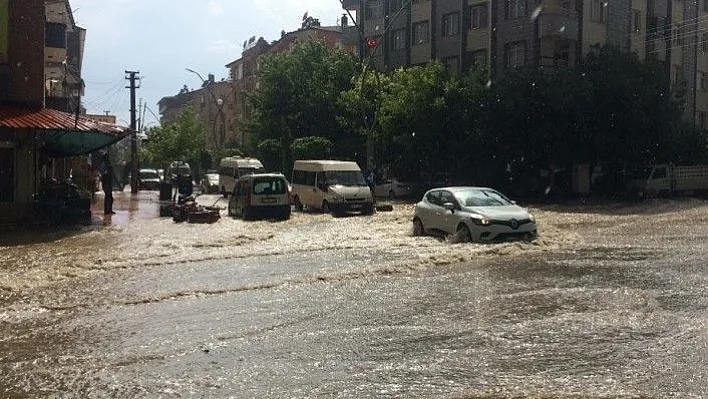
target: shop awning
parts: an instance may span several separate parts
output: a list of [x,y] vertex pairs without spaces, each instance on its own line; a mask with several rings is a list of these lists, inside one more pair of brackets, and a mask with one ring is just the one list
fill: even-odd
[[53,157],[67,157],[85,154],[104,148],[117,142],[126,137],[130,132],[128,128],[89,119],[80,115],[71,114],[47,108],[39,109],[8,105],[0,105],[0,128],[17,129],[26,129],[38,132],[38,137],[44,141],[49,155]]

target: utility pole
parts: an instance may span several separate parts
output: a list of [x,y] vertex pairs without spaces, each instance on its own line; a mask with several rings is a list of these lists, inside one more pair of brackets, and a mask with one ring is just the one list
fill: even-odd
[[131,123],[130,127],[131,131],[131,194],[136,195],[138,192],[138,165],[137,142],[137,134],[136,124],[137,120],[136,99],[136,89],[140,87],[135,85],[139,80],[139,71],[126,71],[124,72],[128,75],[125,79],[130,82],[130,86],[125,87],[130,89],[130,103]]

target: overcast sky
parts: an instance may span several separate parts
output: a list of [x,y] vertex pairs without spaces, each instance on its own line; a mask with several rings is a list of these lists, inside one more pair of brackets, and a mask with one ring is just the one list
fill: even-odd
[[[125,70],[139,70],[142,82],[137,94],[158,117],[158,99],[175,94],[186,84],[191,88],[198,88],[201,84],[200,78],[184,70],[189,68],[199,72],[205,79],[210,72],[219,80],[228,76],[226,64],[240,57],[243,42],[252,36],[263,37],[269,41],[279,39],[281,30],[291,31],[299,28],[304,12],[320,20],[323,25],[335,25],[343,12],[338,0],[74,0],[70,0],[77,24],[87,30],[83,71],[86,88],[84,100],[88,113],[101,114],[107,111],[118,117],[120,124],[129,125],[129,91],[126,87]],[[145,124],[157,123],[156,118],[147,111]]]

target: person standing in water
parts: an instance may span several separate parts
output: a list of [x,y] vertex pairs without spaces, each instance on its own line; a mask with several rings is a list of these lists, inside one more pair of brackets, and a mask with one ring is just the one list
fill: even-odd
[[108,153],[104,155],[103,163],[104,162],[101,179],[102,186],[104,193],[104,215],[110,215],[115,214],[112,208],[113,204],[113,184],[115,177],[113,168],[110,161]]

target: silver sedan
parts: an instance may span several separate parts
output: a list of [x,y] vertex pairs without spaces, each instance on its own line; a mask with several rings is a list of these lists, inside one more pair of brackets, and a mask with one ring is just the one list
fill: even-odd
[[455,234],[463,241],[476,241],[481,242],[512,239],[524,239],[531,240],[537,237],[537,226],[534,216],[501,193],[490,188],[478,187],[444,187],[427,191],[421,201],[416,204],[413,221],[414,235],[422,235],[432,232],[441,232],[447,234]]

